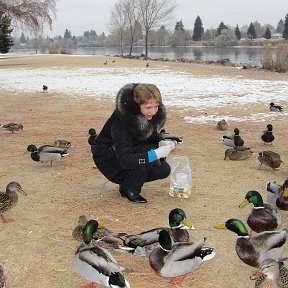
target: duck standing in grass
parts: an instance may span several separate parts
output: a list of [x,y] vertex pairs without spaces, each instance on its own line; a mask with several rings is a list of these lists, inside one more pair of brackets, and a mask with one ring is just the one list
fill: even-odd
[[283,162],[280,157],[280,154],[277,153],[273,151],[267,150],[265,151],[259,152],[258,157],[259,162],[260,160],[260,165],[258,169],[261,170],[261,166],[264,165],[273,168],[275,171],[277,167],[278,169]]
[[18,194],[16,193],[21,193],[22,195],[26,195],[28,194],[24,191],[19,183],[13,181],[8,184],[6,188],[6,192],[0,192],[0,217],[3,221],[5,223],[11,222],[14,220],[5,217],[4,218],[3,213],[9,210],[15,206],[17,204],[18,200]]
[[237,234],[237,238],[235,248],[236,253],[241,261],[250,266],[258,268],[265,259],[270,258],[275,259],[276,261],[280,260],[283,256],[284,249],[284,245],[286,241],[286,237],[287,233],[286,229],[274,231],[266,231],[258,233],[251,237],[249,237],[248,231],[244,224],[240,219],[232,218],[223,223],[215,225],[215,228],[222,229],[227,229]]
[[250,203],[254,206],[250,212],[247,217],[247,223],[251,230],[250,233],[250,238],[252,235],[252,231],[259,233],[265,231],[272,231],[280,228],[283,222],[282,216],[275,207],[274,209],[271,205],[264,203],[261,194],[258,192],[253,190],[246,193],[245,198],[239,206],[239,208],[243,208]]
[[275,139],[275,136],[273,132],[273,128],[272,124],[268,124],[266,127],[266,129],[261,136],[261,138],[265,145],[266,144],[270,144],[272,147],[272,143]]
[[149,263],[152,269],[159,275],[163,277],[172,278],[183,276],[179,279],[172,279],[170,282],[174,284],[180,284],[184,278],[186,274],[191,272],[200,266],[202,263],[211,259],[215,256],[215,252],[213,248],[208,247],[204,246],[206,238],[204,238],[193,243],[178,242],[173,244],[173,241],[168,231],[166,230],[161,230],[159,233],[159,242],[160,246],[156,248],[150,253],[149,258]]
[[52,166],[52,162],[61,158],[69,155],[66,150],[66,149],[61,148],[50,145],[44,145],[38,148],[33,144],[29,144],[27,148],[27,151],[31,153],[31,158],[33,161],[50,162],[50,166]]
[[21,124],[13,123],[9,123],[7,124],[3,124],[1,125],[0,123],[0,127],[11,132],[13,135],[15,131],[19,131],[19,130],[23,131],[23,125]]
[[283,109],[283,107],[279,105],[274,104],[274,102],[271,102],[269,107],[270,111],[277,112],[281,112]]
[[94,233],[98,230],[98,222],[95,220],[89,220],[86,224],[83,229],[83,241],[78,248],[74,256],[74,264],[76,268],[80,275],[88,281],[92,282],[83,287],[93,287],[93,283],[99,284],[103,287],[114,287],[128,288],[131,286],[128,282],[124,277],[123,272],[131,272],[131,270],[125,268],[120,266],[109,252],[105,249],[93,244],[92,241]]
[[[174,242],[189,242],[190,238],[187,229],[196,229],[190,223],[186,217],[185,212],[179,208],[174,208],[169,213],[169,227],[160,227],[145,231],[141,233],[132,235],[126,235],[124,243],[127,247],[134,249],[133,254],[141,256],[145,256],[148,257],[152,250],[159,246],[158,237],[159,239],[159,233],[161,230],[165,230],[169,233],[172,238]],[[125,247],[122,248],[125,249]]]
[[277,261],[273,259],[267,259],[262,262],[261,265],[260,269],[254,274],[250,276],[251,281],[252,280],[256,280],[255,283],[255,288],[287,288],[288,286],[288,270],[285,266],[283,262],[284,261],[288,258],[284,258],[279,261]]
[[242,146],[244,145],[244,141],[241,137],[240,134],[240,130],[237,128],[234,129],[234,134],[232,135],[224,135],[222,136],[222,140],[224,144],[233,147],[238,146]]

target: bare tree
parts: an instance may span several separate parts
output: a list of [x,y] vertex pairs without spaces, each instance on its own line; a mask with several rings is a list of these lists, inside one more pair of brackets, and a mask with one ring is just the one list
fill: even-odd
[[141,24],[145,34],[145,57],[148,58],[148,39],[149,33],[153,27],[162,25],[171,18],[171,16],[176,7],[176,5],[172,3],[172,0],[137,0],[137,7],[139,10],[139,21]]
[[138,21],[139,15],[138,15],[135,3],[135,0],[124,0],[123,5],[124,5],[124,9],[127,17],[128,27],[130,35],[130,43],[129,56],[131,56],[132,52],[133,45],[136,28],[136,21]]
[[126,12],[124,2],[125,4],[125,0],[121,0],[115,4],[113,9],[111,11],[111,19],[110,24],[112,28],[118,32],[119,38],[121,55],[123,55],[124,45],[123,37],[124,33],[124,29],[126,28],[127,22],[127,14]]
[[47,23],[52,30],[53,15],[55,18],[56,12],[56,0],[0,0],[0,11],[4,13],[9,16],[12,20],[14,27],[21,27],[22,29],[26,28],[30,31],[39,31],[43,29],[43,25]]

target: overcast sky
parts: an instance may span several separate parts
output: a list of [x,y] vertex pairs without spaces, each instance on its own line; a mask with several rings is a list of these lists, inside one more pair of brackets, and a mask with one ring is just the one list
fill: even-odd
[[[252,22],[257,21],[262,25],[266,24],[270,24],[276,27],[280,19],[285,20],[285,17],[288,12],[287,0],[277,0],[273,1],[269,0],[242,0],[238,1],[224,0],[203,0],[199,1],[191,0],[174,0],[177,5],[174,14],[174,19],[171,18],[170,28],[174,28],[176,22],[182,19],[185,29],[193,29],[195,20],[198,15],[201,19],[205,29],[218,27],[221,21],[226,25],[234,27],[238,24],[239,26],[248,25]],[[109,27],[111,8],[120,0],[58,0],[56,5],[57,11],[57,17],[54,21],[53,27],[53,31],[48,33],[49,36],[64,35],[65,29],[71,30],[72,35],[78,36],[83,35],[84,31],[95,30],[98,35],[103,32],[110,35]]]

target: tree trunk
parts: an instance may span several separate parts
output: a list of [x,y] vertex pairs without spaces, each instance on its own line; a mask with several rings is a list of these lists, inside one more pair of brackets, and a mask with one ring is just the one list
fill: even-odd
[[148,33],[149,33],[146,29],[145,38],[145,57],[147,60],[148,56]]

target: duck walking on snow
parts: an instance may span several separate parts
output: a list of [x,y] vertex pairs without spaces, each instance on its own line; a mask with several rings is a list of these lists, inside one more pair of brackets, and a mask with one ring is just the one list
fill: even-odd
[[272,143],[275,139],[275,136],[273,132],[273,128],[272,124],[268,124],[266,127],[266,129],[261,136],[261,138],[264,143],[264,144],[268,144],[272,145]]
[[27,151],[31,153],[31,159],[35,161],[48,162],[50,162],[50,166],[52,166],[52,161],[57,160],[68,155],[69,155],[65,149],[57,147],[50,145],[44,145],[38,148],[33,144],[29,144],[27,148]]
[[98,227],[98,222],[95,220],[89,220],[86,224],[83,229],[83,241],[78,248],[74,256],[74,264],[76,268],[80,275],[88,281],[92,282],[90,286],[85,287],[93,287],[93,283],[95,283],[109,288],[113,287],[130,288],[130,284],[128,282],[124,277],[123,272],[131,272],[131,270],[125,268],[119,265],[110,253],[105,249],[93,244],[92,242],[93,234],[97,231]]
[[241,137],[240,134],[240,130],[237,128],[234,129],[234,134],[232,135],[224,135],[222,136],[222,140],[224,144],[233,147],[238,146],[242,146],[244,145],[244,141]]

